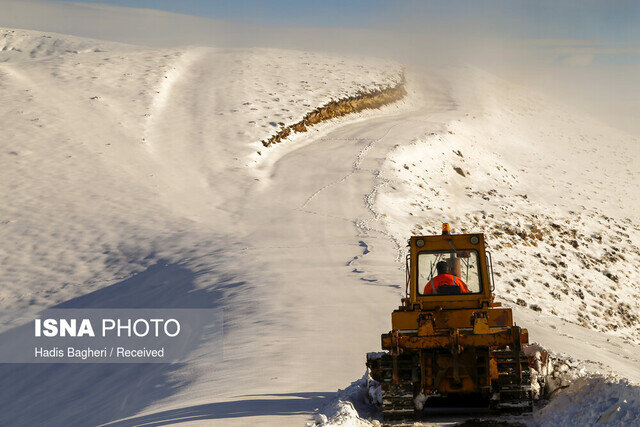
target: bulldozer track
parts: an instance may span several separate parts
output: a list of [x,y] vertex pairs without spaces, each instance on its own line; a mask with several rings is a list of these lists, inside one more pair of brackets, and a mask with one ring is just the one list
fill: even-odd
[[491,357],[497,364],[499,377],[494,383],[494,392],[499,393],[499,399],[496,403],[496,408],[505,412],[516,411],[531,411],[533,403],[531,387],[531,377],[528,358],[520,351],[509,349],[498,349],[491,352]]
[[[416,409],[415,401],[420,389],[420,368],[419,359],[416,355],[406,354],[395,356],[388,353],[368,363],[373,378],[380,383],[382,398],[382,418],[384,422],[396,422],[418,420],[426,417],[432,411],[428,410],[423,412]],[[441,408],[434,410],[440,412],[455,411],[462,412],[495,413],[518,413],[531,411],[533,406],[531,387],[531,378],[528,359],[523,353],[506,348],[490,350],[490,358],[495,361],[498,371],[498,378],[492,382],[492,396],[483,407],[471,407]]]

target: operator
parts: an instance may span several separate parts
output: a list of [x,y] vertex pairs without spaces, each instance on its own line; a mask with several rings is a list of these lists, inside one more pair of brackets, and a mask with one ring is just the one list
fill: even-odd
[[[467,286],[459,276],[461,270],[458,268],[458,274],[455,274],[455,263],[453,263],[454,274],[451,274],[451,270],[448,263],[445,261],[441,261],[436,264],[436,268],[438,275],[429,281],[424,288],[423,294],[427,295],[444,294],[450,294],[467,293],[469,292]],[[445,287],[441,289],[442,285]]]

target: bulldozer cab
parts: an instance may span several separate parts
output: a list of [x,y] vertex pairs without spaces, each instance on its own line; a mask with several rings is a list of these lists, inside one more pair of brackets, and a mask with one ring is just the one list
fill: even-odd
[[426,236],[412,236],[409,242],[410,249],[407,268],[408,276],[407,284],[408,302],[411,306],[418,306],[422,309],[435,309],[439,307],[454,308],[479,308],[489,306],[492,300],[492,270],[490,256],[486,251],[483,234],[468,234],[450,235],[445,223],[442,235]]
[[475,250],[451,251],[424,251],[418,254],[417,278],[418,282],[417,290],[420,295],[452,295],[474,293],[480,293],[480,281],[478,265],[478,254]]

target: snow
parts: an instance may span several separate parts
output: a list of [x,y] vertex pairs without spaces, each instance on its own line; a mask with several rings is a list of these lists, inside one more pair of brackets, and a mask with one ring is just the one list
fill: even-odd
[[375,417],[377,412],[376,405],[381,402],[380,388],[375,381],[370,378],[367,371],[360,380],[355,381],[343,390],[338,390],[337,394],[316,414],[314,423],[308,425],[323,426],[341,426],[348,427],[368,426],[375,425],[375,418],[373,422],[369,419]]
[[47,307],[210,307],[224,310],[223,361],[212,360],[216,343],[205,342],[179,365],[0,365],[0,425],[192,423],[282,425],[368,425],[377,423],[370,402],[378,399],[366,375],[344,390],[334,392],[362,375],[366,353],[379,350],[381,333],[389,331],[391,311],[398,306],[404,288],[403,253],[408,235],[438,233],[441,222],[450,222],[454,232],[484,231],[493,254],[498,300],[514,308],[516,323],[529,329],[531,340],[577,366],[572,383],[525,421],[551,425],[578,421],[634,424],[638,420],[640,368],[637,295],[639,288],[638,137],[612,129],[555,101],[472,68],[406,70],[408,97],[400,103],[327,122],[265,150],[260,141],[330,100],[399,82],[401,64],[379,59],[290,50],[188,47],[152,48],[85,39],[59,34],[0,28],[0,183],[0,258],[3,270],[0,286],[0,332],[24,324],[25,318]]
[[582,377],[574,381],[566,388],[559,391],[550,402],[550,403],[535,413],[533,419],[536,424],[546,426],[592,425],[597,424],[616,426],[637,424],[640,417],[640,387],[631,383],[627,380],[601,376],[591,375]]

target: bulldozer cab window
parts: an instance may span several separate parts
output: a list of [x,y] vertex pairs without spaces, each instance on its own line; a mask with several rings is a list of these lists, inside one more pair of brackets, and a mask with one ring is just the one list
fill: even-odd
[[444,295],[467,294],[476,294],[481,292],[480,266],[477,250],[452,250],[450,251],[421,251],[418,255],[417,273],[418,277],[418,294],[423,295]]

